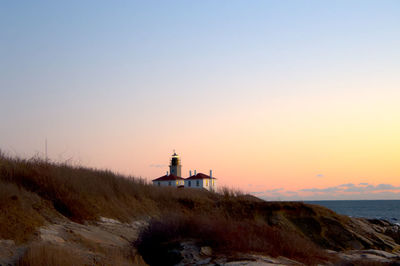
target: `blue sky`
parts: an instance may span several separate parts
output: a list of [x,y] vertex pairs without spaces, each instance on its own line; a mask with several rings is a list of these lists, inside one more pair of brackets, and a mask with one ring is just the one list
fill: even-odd
[[[0,5],[0,113],[1,149],[11,154],[24,157],[43,154],[44,138],[48,139],[50,156],[54,160],[73,160],[81,164],[113,170],[152,179],[165,171],[152,165],[165,165],[173,148],[182,154],[186,170],[197,168],[205,172],[212,168],[224,185],[247,189],[249,183],[263,191],[281,188],[299,193],[310,188],[323,189],[349,183],[389,184],[396,188],[400,186],[398,151],[399,111],[397,100],[400,95],[400,33],[400,2],[395,1],[68,1],[3,1]],[[377,197],[371,192],[368,197]]]

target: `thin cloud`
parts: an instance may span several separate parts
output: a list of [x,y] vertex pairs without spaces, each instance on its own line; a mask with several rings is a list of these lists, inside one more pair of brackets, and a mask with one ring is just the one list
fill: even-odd
[[278,192],[284,190],[283,188],[276,188],[278,189],[266,190],[264,191],[267,193],[271,193]]
[[155,168],[163,168],[167,167],[167,165],[163,164],[152,164],[148,167]]
[[323,178],[324,176],[324,174],[317,174],[316,177],[319,178]]
[[356,186],[352,183],[348,183],[346,184],[342,184],[337,187],[354,187]]
[[266,200],[313,200],[336,199],[398,199],[400,196],[400,186],[395,186],[391,184],[380,184],[374,185],[364,182],[358,184],[348,183],[330,187],[322,188],[307,188],[296,191],[289,191],[282,188],[263,190],[251,193]]
[[272,189],[268,190],[258,191],[250,192],[253,194],[266,194],[275,193],[285,190],[282,188],[278,188],[276,189]]
[[397,187],[390,184],[379,184],[375,186],[365,183],[361,183],[364,185],[355,185],[351,183],[347,183],[349,184],[342,184],[337,186],[325,188],[319,189],[321,188],[309,188],[300,190],[300,191],[307,192],[323,193],[342,192],[346,193],[353,192],[363,193],[368,192],[372,192],[388,190],[400,190],[400,187]]
[[308,192],[329,192],[327,193],[337,192],[341,190],[342,189],[338,186],[336,187],[330,187],[321,189],[319,188],[312,188],[302,189],[299,191]]
[[380,184],[375,187],[379,190],[395,190],[400,189],[400,187],[394,187],[393,185],[389,184]]

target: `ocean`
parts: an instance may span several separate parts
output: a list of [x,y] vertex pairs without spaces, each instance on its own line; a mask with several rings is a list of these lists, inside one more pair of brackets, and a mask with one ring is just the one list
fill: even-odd
[[305,203],[315,204],[323,206],[328,208],[340,214],[341,214],[353,217],[360,217],[372,219],[374,218],[379,219],[384,219],[396,224],[400,224],[400,200],[332,200],[330,201],[305,201]]

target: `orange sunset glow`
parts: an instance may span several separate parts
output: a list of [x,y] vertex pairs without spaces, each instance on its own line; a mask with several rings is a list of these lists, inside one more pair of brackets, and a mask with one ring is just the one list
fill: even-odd
[[11,27],[2,30],[0,83],[2,94],[0,101],[1,132],[0,149],[9,155],[27,158],[34,156],[44,157],[46,139],[48,157],[52,161],[112,170],[127,175],[141,177],[149,181],[166,173],[173,149],[181,156],[183,177],[188,177],[191,169],[207,174],[211,168],[220,185],[241,190],[268,200],[361,199],[400,199],[400,96],[399,3],[377,5],[336,2],[322,4],[316,1],[308,6],[294,2],[289,6],[282,2],[202,2],[183,2],[175,8],[166,8],[166,2],[155,6],[148,3],[127,3],[125,8],[102,4],[93,13],[89,3],[60,6],[50,3],[38,9],[33,3],[27,5],[18,19],[12,14],[18,7],[11,3],[6,6],[0,20]]

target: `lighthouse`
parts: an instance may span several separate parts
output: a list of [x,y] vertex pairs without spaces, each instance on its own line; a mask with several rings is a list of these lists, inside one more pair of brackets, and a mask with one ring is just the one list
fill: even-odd
[[170,173],[167,172],[166,175],[152,180],[154,186],[165,186],[181,188],[185,187],[187,188],[205,189],[211,191],[216,191],[216,181],[217,181],[215,177],[213,177],[212,170],[210,170],[210,176],[202,173],[197,173],[195,169],[193,176],[191,169],[189,172],[189,177],[185,178],[182,178],[181,173],[181,162],[180,157],[176,154],[175,149],[171,158],[169,167],[170,169]]
[[169,167],[170,167],[170,174],[174,175],[178,177],[181,177],[181,162],[180,158],[176,153],[174,150],[174,154],[172,156]]

